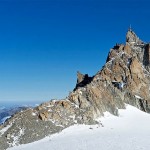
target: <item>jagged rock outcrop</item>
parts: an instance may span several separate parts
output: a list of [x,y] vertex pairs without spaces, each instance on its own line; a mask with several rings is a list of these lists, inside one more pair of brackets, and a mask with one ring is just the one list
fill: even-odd
[[146,112],[150,112],[150,74],[149,70],[150,66],[150,44],[147,44],[141,41],[130,28],[126,36],[126,44],[117,44],[110,51],[106,63],[100,71],[96,73],[93,77],[89,77],[88,74],[84,75],[78,72],[77,84],[74,90],[70,92],[67,98],[63,100],[52,100],[48,102],[44,103],[37,107],[32,109],[28,109],[22,112],[17,113],[0,127],[0,144],[2,150],[7,148],[18,144],[22,144],[32,142],[40,139],[48,135],[58,132],[71,125],[76,124],[94,124],[98,123],[96,120],[97,118],[102,116],[104,111],[108,111],[114,115],[118,115],[118,108],[125,108],[125,103],[133,105]]
[[135,31],[130,30],[132,29],[130,28],[127,33],[126,38],[126,42],[130,44],[134,44],[132,45],[136,44],[137,45],[143,44],[145,43],[141,40],[139,38],[134,32]]
[[83,75],[85,74],[81,74],[78,70],[77,75],[77,82],[75,90],[76,89],[79,87],[83,87],[87,84],[89,84],[92,80],[93,77],[89,77],[89,75],[87,74]]

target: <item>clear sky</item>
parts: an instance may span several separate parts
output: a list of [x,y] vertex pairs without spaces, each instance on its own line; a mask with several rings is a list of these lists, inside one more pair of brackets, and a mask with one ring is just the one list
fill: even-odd
[[149,8],[150,4],[149,0],[0,0],[0,102],[7,102],[11,101],[22,102],[30,102],[28,101],[40,102],[49,100],[53,98],[65,98],[71,90],[75,87],[76,81],[76,72],[88,73],[92,76],[104,65],[109,49],[117,43],[125,43],[125,35],[130,23],[135,31],[144,41],[150,41],[150,10]]

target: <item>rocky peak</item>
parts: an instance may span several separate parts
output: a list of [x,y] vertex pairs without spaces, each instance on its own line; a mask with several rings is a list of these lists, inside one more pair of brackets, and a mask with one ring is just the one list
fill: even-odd
[[126,42],[129,44],[134,45],[143,44],[142,40],[139,39],[139,38],[134,31],[130,28],[129,29],[127,32],[126,37]]
[[118,44],[113,47],[110,51],[108,55],[106,63],[103,67],[97,74],[92,77],[90,77],[86,74],[77,73],[77,83],[75,88],[69,95],[66,99],[58,100],[52,100],[48,102],[44,103],[39,106],[35,108],[31,108],[21,112],[17,113],[12,117],[5,122],[0,128],[0,149],[3,150],[16,145],[23,144],[35,141],[40,139],[48,135],[50,135],[60,131],[74,124],[92,124],[99,123],[95,120],[103,115],[103,112],[107,111],[115,115],[118,115],[118,109],[125,108],[126,103],[134,106],[146,112],[150,113],[150,57],[150,44],[144,44],[131,29],[127,33],[126,39],[126,44]]

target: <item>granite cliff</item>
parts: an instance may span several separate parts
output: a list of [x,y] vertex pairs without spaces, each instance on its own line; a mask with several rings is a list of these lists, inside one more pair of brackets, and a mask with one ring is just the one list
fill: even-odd
[[15,114],[2,125],[0,127],[0,150],[20,144],[29,143],[40,139],[44,137],[60,131],[74,124],[94,124],[99,123],[95,120],[103,115],[103,112],[108,111],[114,115],[118,115],[118,108],[125,108],[125,103],[132,105],[146,112],[150,112],[150,47],[150,43],[145,43],[141,40],[138,37],[130,28],[126,35],[126,44],[117,44],[111,49],[109,53],[105,64],[100,71],[97,72],[93,77],[89,77],[88,74],[83,75],[79,71],[77,74],[77,83],[74,90],[69,93],[68,97],[62,100],[53,100],[44,103],[34,108],[30,108],[21,112]]

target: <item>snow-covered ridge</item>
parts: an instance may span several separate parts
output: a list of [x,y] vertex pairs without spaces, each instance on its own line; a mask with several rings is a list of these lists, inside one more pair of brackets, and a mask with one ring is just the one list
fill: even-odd
[[68,128],[64,130],[60,133],[47,137],[39,141],[32,143],[8,149],[9,150],[48,150],[46,149],[55,150],[90,150],[148,150],[150,147],[149,141],[150,137],[150,114],[145,113],[134,107],[127,104],[126,109],[120,109],[119,112],[119,117],[111,115],[110,113],[106,112],[104,113],[104,117],[100,118],[101,123],[98,125],[75,125]]

